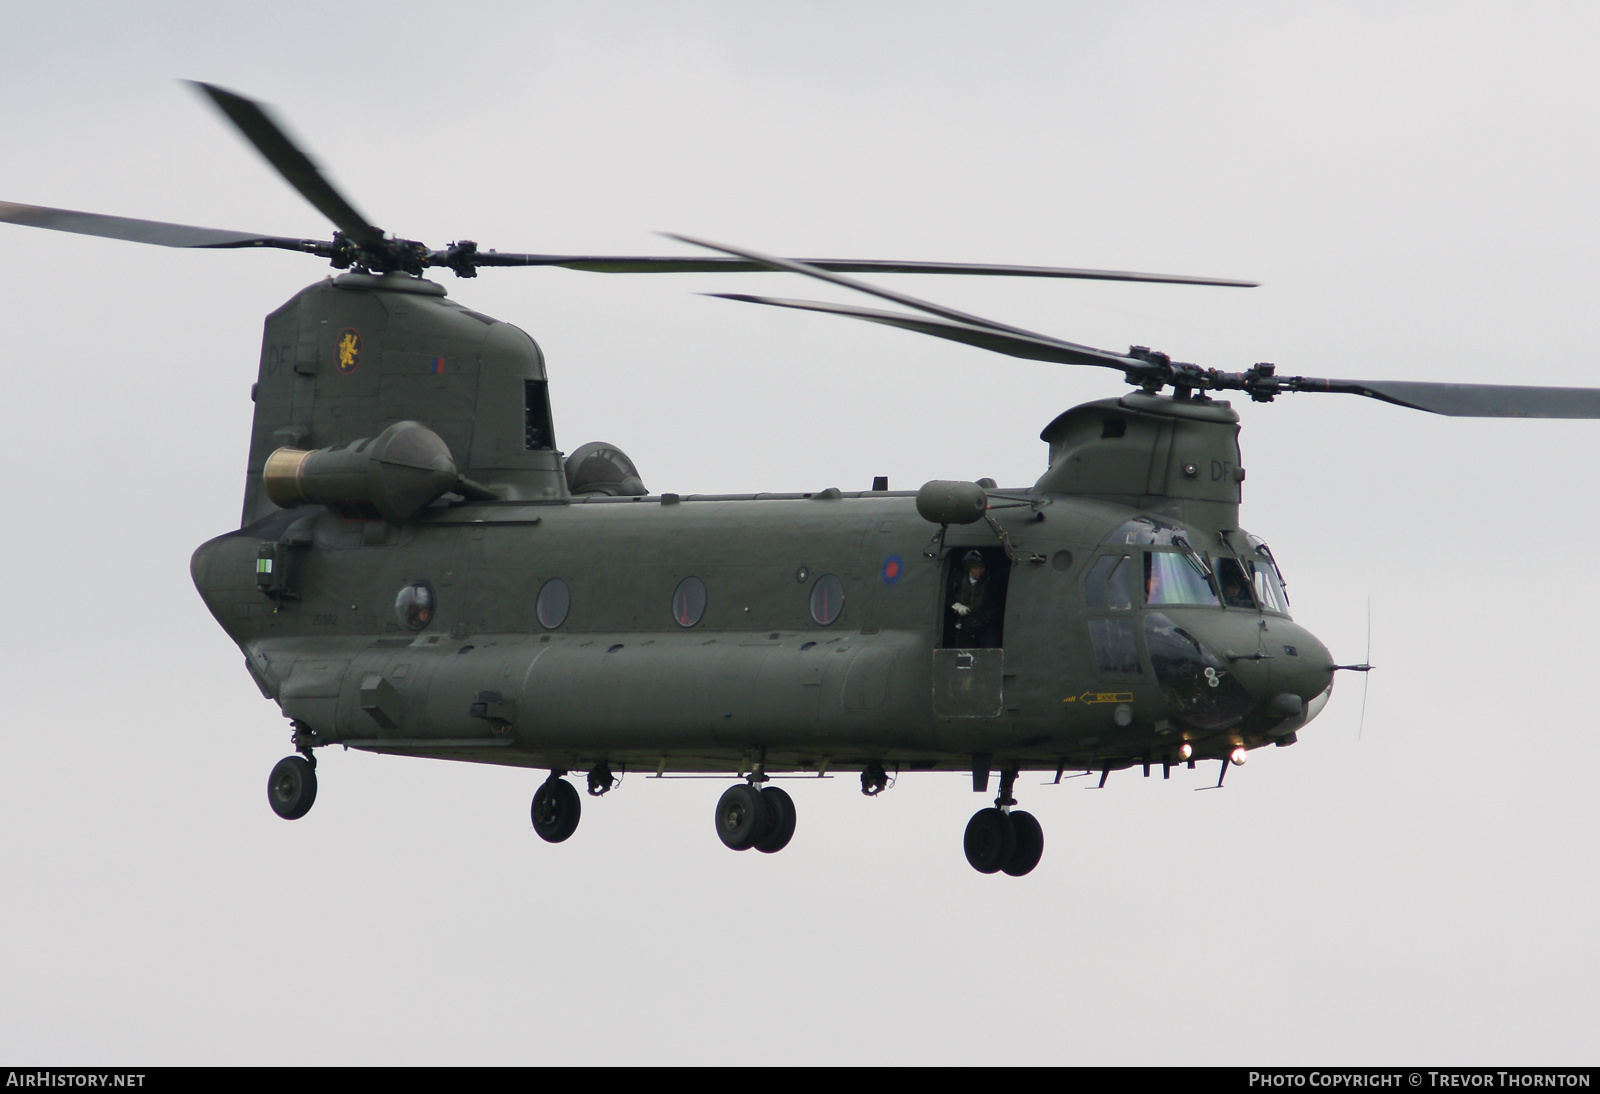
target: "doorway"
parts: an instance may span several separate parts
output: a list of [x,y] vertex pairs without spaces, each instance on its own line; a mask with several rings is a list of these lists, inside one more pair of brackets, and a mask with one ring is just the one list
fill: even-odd
[[1006,597],[1011,563],[1002,547],[982,548],[955,548],[948,551],[945,562],[941,610],[943,621],[941,647],[949,649],[1002,649]]

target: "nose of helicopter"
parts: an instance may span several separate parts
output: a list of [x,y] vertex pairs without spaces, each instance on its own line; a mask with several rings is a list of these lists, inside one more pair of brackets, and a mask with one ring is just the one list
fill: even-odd
[[[1253,693],[1260,697],[1268,714],[1285,714],[1296,728],[1308,722],[1320,712],[1333,683],[1334,661],[1327,647],[1309,631],[1289,620],[1263,618],[1260,628],[1263,652],[1269,656],[1264,662],[1267,680]],[[1297,697],[1301,703],[1301,713],[1295,714],[1290,696]]]
[[1324,644],[1303,627],[1285,618],[1251,613],[1211,611],[1191,614],[1147,612],[1145,623],[1146,638],[1156,675],[1175,714],[1198,729],[1222,728],[1244,717],[1270,734],[1297,730],[1319,713],[1332,684],[1334,662]]

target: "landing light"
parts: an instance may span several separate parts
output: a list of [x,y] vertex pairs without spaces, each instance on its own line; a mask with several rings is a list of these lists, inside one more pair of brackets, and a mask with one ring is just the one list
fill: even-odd
[[1230,755],[1230,760],[1235,765],[1242,765],[1246,762],[1247,756],[1246,750],[1242,747],[1236,747]]
[[1179,755],[1181,759],[1186,761],[1190,759],[1193,755],[1194,750],[1191,744],[1185,742],[1180,746]]

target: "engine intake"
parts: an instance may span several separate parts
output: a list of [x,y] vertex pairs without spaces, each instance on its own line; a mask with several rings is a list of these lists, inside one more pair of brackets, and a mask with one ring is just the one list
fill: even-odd
[[613,496],[644,496],[648,493],[633,462],[618,447],[602,442],[590,442],[581,446],[565,459],[565,469],[569,490],[573,495],[594,494]]

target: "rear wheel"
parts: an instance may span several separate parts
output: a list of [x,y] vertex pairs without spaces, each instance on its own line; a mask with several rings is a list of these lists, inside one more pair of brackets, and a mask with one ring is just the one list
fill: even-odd
[[781,788],[770,786],[760,791],[759,796],[771,819],[770,830],[752,845],[762,853],[774,853],[783,849],[790,841],[796,828],[796,810],[791,797]]
[[1044,838],[1041,825],[1033,815],[1023,811],[1013,810],[1008,815],[1016,837],[1014,850],[1001,868],[1009,876],[1023,876],[1030,872],[1040,861],[1044,845]]
[[981,873],[992,874],[1008,863],[1016,849],[1017,837],[1009,816],[998,808],[991,807],[980,811],[971,818],[964,834],[964,850],[969,863]]
[[757,844],[773,827],[769,806],[762,802],[762,795],[755,787],[741,783],[727,789],[719,800],[716,809],[715,821],[718,834],[724,844],[731,849],[743,851]]
[[531,820],[536,833],[544,840],[554,843],[562,842],[573,834],[580,820],[581,802],[576,788],[564,779],[552,777],[539,787],[533,798],[531,808]]
[[274,767],[269,777],[268,792],[269,803],[276,815],[287,820],[299,819],[309,812],[316,798],[317,782],[315,771],[310,761],[298,754],[281,759]]

